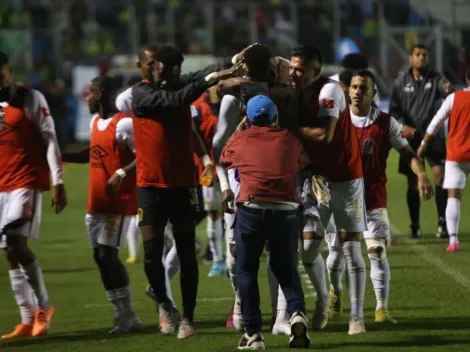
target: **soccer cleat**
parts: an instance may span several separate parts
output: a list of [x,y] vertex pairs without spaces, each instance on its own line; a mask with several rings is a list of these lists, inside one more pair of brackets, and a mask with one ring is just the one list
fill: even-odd
[[449,238],[449,233],[448,235],[447,227],[445,219],[441,218],[439,220],[437,229],[436,234],[436,238]]
[[239,342],[238,347],[239,350],[262,350],[266,349],[265,342],[263,337],[260,333],[256,333],[251,336],[251,337],[246,333],[245,333]]
[[[157,297],[150,284],[148,284],[146,288],[146,295],[153,301],[157,304],[158,304]],[[173,316],[176,322],[180,320],[180,314],[176,306],[177,305],[173,305]]]
[[290,320],[290,329],[291,331],[289,343],[289,347],[294,348],[308,348],[310,344],[310,339],[308,335],[308,323],[307,319],[304,314],[300,312],[295,312],[292,316]]
[[422,236],[422,232],[419,226],[412,225],[410,226],[411,230],[411,238],[414,239],[420,239]]
[[224,261],[221,261],[213,263],[210,271],[208,274],[208,276],[209,278],[217,276],[221,276],[225,275],[226,269],[226,265]]
[[353,316],[350,318],[349,325],[349,329],[348,334],[351,335],[355,335],[359,334],[367,332],[366,331],[363,318],[362,318],[358,316]]
[[176,328],[175,323],[173,307],[172,307],[171,303],[163,303],[159,305],[159,319],[160,331],[165,335],[170,335],[174,333]]
[[115,325],[113,329],[108,333],[111,334],[122,334],[137,331],[141,326],[141,322],[138,316],[134,313],[126,316],[124,315],[118,316],[120,317],[115,318]]
[[454,243],[449,244],[447,248],[447,252],[456,252],[460,250],[460,247],[458,242],[454,242]]
[[384,308],[382,308],[375,311],[375,321],[376,323],[387,324],[396,324],[397,322],[396,320],[392,318],[388,310]]
[[273,335],[278,336],[285,335],[290,336],[291,334],[291,326],[289,321],[288,320],[284,321],[280,320],[275,322],[271,330]]
[[312,318],[312,328],[315,330],[322,330],[327,326],[328,320],[331,301],[331,297],[328,297],[325,302],[321,302],[317,300],[316,304],[315,311]]
[[1,339],[5,340],[19,338],[32,336],[33,325],[30,325],[21,323],[21,324],[16,325],[15,329],[11,333],[1,336]]
[[54,315],[55,311],[53,306],[50,306],[50,308],[46,310],[38,309],[35,314],[34,323],[32,332],[32,336],[35,337],[46,335],[48,331],[51,321]]
[[330,287],[330,303],[331,301],[329,312],[329,318],[333,318],[341,316],[343,308],[342,305],[342,298],[340,294],[340,296],[336,296],[333,290]]
[[183,339],[191,337],[195,335],[196,331],[189,320],[185,317],[181,322],[179,328],[177,336],[178,339]]
[[137,263],[137,257],[135,256],[131,256],[125,261],[129,264],[133,264]]

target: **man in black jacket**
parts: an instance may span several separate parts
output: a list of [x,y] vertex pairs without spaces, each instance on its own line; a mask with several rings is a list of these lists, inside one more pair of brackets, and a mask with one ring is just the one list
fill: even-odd
[[193,129],[190,106],[204,91],[219,80],[231,76],[239,67],[234,66],[227,70],[221,70],[226,64],[212,66],[192,74],[180,75],[183,56],[179,50],[169,46],[159,48],[154,59],[146,63],[150,68],[151,75],[132,88],[132,109],[137,170],[138,203],[140,220],[139,225],[142,233],[145,259],[144,268],[148,279],[156,295],[159,306],[159,320],[162,333],[171,335],[175,330],[175,311],[167,294],[162,258],[164,243],[164,229],[169,219],[173,226],[173,233],[181,268],[180,280],[183,304],[183,318],[179,327],[178,338],[186,338],[194,335],[193,318],[196,301],[198,281],[198,270],[195,250],[195,231],[194,206],[196,202],[195,188],[197,181],[195,177]]
[[[426,130],[433,117],[440,107],[444,99],[453,89],[450,83],[439,73],[428,68],[428,49],[425,45],[419,44],[412,47],[409,58],[411,66],[410,70],[399,76],[394,82],[390,104],[390,114],[396,118],[403,126],[402,133],[408,140],[412,148],[416,151],[420,145]],[[442,187],[444,175],[444,163],[446,155],[445,137],[442,133],[439,138],[435,138],[428,148],[425,156],[432,169],[435,186],[435,195],[439,221],[436,234],[438,238],[448,237],[445,220],[445,212],[447,200],[447,193]],[[405,160],[400,159],[399,172],[408,177],[408,183],[407,200],[411,222],[411,228],[412,238],[420,238],[422,234],[420,227],[420,199],[417,184],[417,179]]]

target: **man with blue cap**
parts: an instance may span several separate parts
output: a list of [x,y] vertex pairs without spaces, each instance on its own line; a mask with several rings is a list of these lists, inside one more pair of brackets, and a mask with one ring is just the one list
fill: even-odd
[[257,278],[260,260],[266,240],[270,242],[271,258],[271,267],[277,278],[287,300],[288,311],[291,316],[291,333],[289,345],[294,348],[308,348],[310,341],[308,336],[304,297],[296,264],[296,255],[301,229],[301,216],[300,203],[296,191],[295,175],[302,165],[303,156],[301,142],[288,131],[277,128],[277,108],[268,96],[258,95],[249,100],[247,106],[247,123],[249,127],[232,135],[221,153],[220,164],[227,168],[238,168],[240,183],[240,192],[236,201],[238,208],[235,228],[237,260],[237,276],[245,333],[239,343],[238,349],[265,349],[264,339],[261,333],[261,319],[259,290]]

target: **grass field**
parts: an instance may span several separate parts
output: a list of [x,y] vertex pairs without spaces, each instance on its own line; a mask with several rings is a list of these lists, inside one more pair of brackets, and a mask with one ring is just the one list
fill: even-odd
[[[112,311],[101,285],[87,237],[83,219],[87,192],[87,166],[66,166],[65,177],[70,204],[61,216],[53,215],[49,205],[49,197],[45,196],[41,240],[32,245],[42,264],[51,300],[57,311],[48,337],[0,343],[0,349],[7,351],[87,352],[96,351],[205,351],[233,351],[241,335],[224,327],[226,318],[232,304],[231,284],[225,277],[207,278],[209,266],[200,265],[200,280],[196,320],[197,336],[181,342],[174,337],[163,336],[159,333],[154,306],[145,295],[146,280],[142,264],[130,265],[129,269],[136,308],[144,324],[141,332],[124,336],[111,337],[106,335],[112,324]],[[392,273],[390,309],[399,324],[392,326],[378,326],[373,319],[375,300],[369,278],[367,284],[365,308],[365,321],[368,334],[352,337],[347,335],[347,311],[339,320],[332,320],[324,332],[311,332],[312,348],[317,350],[350,351],[470,351],[470,308],[465,304],[470,287],[470,275],[466,233],[470,233],[470,218],[466,217],[470,210],[470,201],[463,202],[461,230],[462,252],[455,254],[446,253],[446,241],[435,239],[436,218],[434,201],[424,205],[422,211],[422,225],[425,237],[417,243],[407,238],[409,224],[405,199],[405,179],[397,174],[397,157],[392,153],[389,165],[389,210],[398,244],[388,251]],[[0,333],[8,332],[20,319],[11,291],[5,262],[0,263]],[[267,327],[270,316],[270,305],[264,264],[260,271],[264,320]],[[275,337],[265,332],[267,349],[286,351],[287,337]],[[306,288],[309,317],[314,305],[311,288]],[[180,304],[178,276],[172,284],[176,300]],[[205,225],[198,227],[198,235],[205,239]],[[126,257],[126,249],[122,249],[122,259]]]

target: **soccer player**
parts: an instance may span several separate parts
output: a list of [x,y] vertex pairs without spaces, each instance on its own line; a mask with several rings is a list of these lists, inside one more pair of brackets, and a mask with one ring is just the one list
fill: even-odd
[[268,239],[271,253],[270,264],[286,297],[290,318],[290,348],[308,348],[310,342],[305,314],[305,304],[299,275],[297,269],[296,257],[301,221],[301,212],[295,186],[295,175],[301,165],[302,147],[301,142],[287,130],[276,127],[276,107],[268,96],[258,95],[249,100],[247,106],[247,121],[251,126],[232,135],[223,150],[220,161],[223,166],[231,168],[237,167],[240,180],[240,192],[237,198],[238,211],[235,226],[237,262],[237,277],[245,332],[239,343],[238,349],[265,349],[264,339],[261,333],[261,319],[259,291],[257,279],[259,266],[259,259]]
[[[320,207],[320,218],[325,229],[333,215],[346,261],[351,305],[349,335],[365,332],[363,317],[363,305],[365,290],[365,265],[361,251],[361,233],[366,230],[365,215],[365,207],[363,198],[364,190],[360,148],[354,127],[352,124],[345,96],[339,84],[321,75],[322,59],[321,53],[314,47],[309,45],[301,45],[293,49],[291,60],[290,70],[293,88],[300,91],[300,99],[302,106],[300,118],[300,132],[306,152],[312,163],[304,169],[306,181],[310,180],[309,174],[326,176],[330,182],[328,186],[331,197],[328,207]],[[303,238],[310,241],[308,248],[304,247],[304,255],[315,261],[315,271],[313,276],[321,289],[318,293],[316,315],[322,317],[324,322],[328,317],[329,295],[326,288],[323,259],[319,253],[324,234],[319,231],[308,233],[309,237]]]
[[119,247],[124,246],[126,238],[124,234],[128,232],[130,227],[136,228],[137,202],[137,195],[135,169],[134,142],[132,127],[132,119],[124,113],[118,113],[115,107],[116,88],[111,77],[102,76],[92,80],[89,88],[88,105],[91,114],[95,114],[90,123],[90,147],[78,153],[66,153],[63,157],[64,162],[79,163],[90,163],[88,204],[85,221],[93,250],[93,257],[99,269],[102,282],[108,298],[114,309],[114,326],[110,333],[115,334],[130,332],[137,329],[140,325],[140,320],[134,310],[127,271],[118,256]]
[[389,313],[388,305],[390,274],[390,268],[386,251],[386,240],[389,236],[390,224],[387,208],[386,173],[386,162],[391,148],[395,149],[403,159],[408,161],[418,181],[418,188],[421,198],[429,200],[433,192],[422,163],[401,133],[401,127],[394,118],[372,106],[373,97],[376,93],[374,76],[369,70],[359,70],[353,73],[349,90],[351,101],[351,118],[356,130],[361,147],[365,189],[365,200],[367,212],[367,230],[363,233],[371,265],[371,271],[370,275],[377,300],[375,315],[375,322],[380,323],[396,323]]
[[39,235],[42,201],[42,192],[50,189],[50,176],[52,180],[52,206],[58,215],[67,205],[65,189],[63,184],[60,152],[55,132],[54,123],[44,96],[39,92],[14,83],[11,69],[8,63],[8,56],[0,51],[0,247],[4,248],[8,266],[11,285],[16,301],[20,309],[21,321],[10,334],[2,335],[2,339],[12,339],[21,337],[46,335],[54,314],[54,308],[50,302],[39,261],[28,245],[28,239],[38,239]]
[[[448,191],[448,198],[446,210],[446,218],[447,228],[450,235],[449,244],[446,251],[454,252],[459,250],[458,234],[460,217],[460,204],[463,192],[470,169],[470,88],[466,88],[448,96],[432,120],[428,127],[418,152],[418,156],[422,157],[426,154],[428,147],[431,147],[433,140],[437,136],[447,118],[449,122],[449,128],[444,181],[443,187]],[[470,87],[470,67],[466,68],[466,77],[467,85]]]
[[185,75],[180,75],[183,56],[180,51],[173,47],[168,46],[159,48],[154,59],[147,63],[152,73],[150,77],[133,86],[132,93],[132,109],[137,167],[138,202],[140,219],[139,226],[141,230],[144,244],[144,268],[148,279],[156,295],[159,306],[159,320],[162,333],[173,334],[175,330],[175,311],[167,294],[165,279],[165,271],[162,261],[164,242],[164,229],[169,219],[173,227],[173,232],[181,268],[180,280],[183,302],[183,316],[178,333],[178,338],[185,338],[195,335],[193,323],[198,283],[198,268],[195,250],[195,223],[194,219],[195,191],[195,174],[193,132],[190,105],[207,89],[219,80],[231,76],[240,66],[234,66],[229,69],[207,74],[208,70],[218,71],[228,63],[210,66],[205,70]]
[[[411,147],[416,151],[420,144],[430,122],[446,97],[453,89],[450,83],[439,73],[429,68],[429,50],[425,45],[417,44],[411,48],[409,59],[411,68],[396,79],[393,85],[390,103],[390,114],[398,119],[396,120],[403,125],[402,132],[409,142]],[[426,150],[426,158],[431,167],[435,186],[435,198],[438,216],[438,222],[436,237],[441,238],[447,238],[448,236],[445,220],[447,197],[447,191],[442,188],[444,173],[444,164],[446,157],[445,137],[441,132],[432,142]],[[400,160],[399,172],[408,178],[407,202],[411,221],[411,237],[415,239],[421,238],[422,234],[420,227],[420,199],[417,184],[417,179],[406,160]]]

